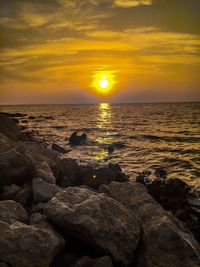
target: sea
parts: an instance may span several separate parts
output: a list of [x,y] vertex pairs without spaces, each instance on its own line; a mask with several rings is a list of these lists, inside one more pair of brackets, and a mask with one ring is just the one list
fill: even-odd
[[[151,171],[152,178],[157,168],[161,168],[166,170],[169,178],[179,178],[200,189],[200,102],[195,103],[158,103],[144,104],[140,103],[136,104],[115,104],[103,103],[87,105],[83,104],[79,105],[33,105],[1,106],[0,111],[12,113],[20,113],[25,116],[19,118],[20,124],[25,132],[31,132],[38,141],[42,141],[46,143],[49,148],[54,142],[70,151],[62,157],[71,157],[77,159],[79,163],[85,165],[90,164],[96,166],[111,163],[118,163],[122,169],[133,181],[139,173],[146,171]],[[69,146],[69,136],[76,131],[80,134],[87,133],[87,144],[74,147]],[[108,152],[110,146],[113,148],[112,153]]]

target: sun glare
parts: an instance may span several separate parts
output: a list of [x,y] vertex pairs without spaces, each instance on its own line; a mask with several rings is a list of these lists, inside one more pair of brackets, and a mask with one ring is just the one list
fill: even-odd
[[92,87],[98,92],[96,93],[102,94],[106,94],[111,93],[112,89],[116,82],[115,79],[115,74],[111,71],[97,71],[99,72],[95,72],[94,76],[93,74],[93,78]]

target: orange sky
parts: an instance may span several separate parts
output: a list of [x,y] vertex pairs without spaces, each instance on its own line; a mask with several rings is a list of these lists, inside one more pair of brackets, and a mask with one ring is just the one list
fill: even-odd
[[[91,0],[50,0],[47,5],[46,1],[30,1],[26,0],[18,1],[3,0],[0,5],[1,47],[0,71],[1,75],[0,94],[0,104],[51,103],[85,103],[96,102],[104,100],[116,102],[200,100],[200,16],[200,2],[196,0]],[[94,86],[94,77],[100,72],[110,73],[115,81],[109,94],[101,97]]]

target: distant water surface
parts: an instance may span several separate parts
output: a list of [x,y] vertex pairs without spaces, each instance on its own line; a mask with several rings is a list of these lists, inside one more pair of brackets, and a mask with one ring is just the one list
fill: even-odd
[[[36,138],[44,141],[48,144],[56,143],[72,151],[65,156],[76,158],[83,164],[99,164],[107,162],[119,163],[123,170],[133,178],[140,172],[147,170],[155,171],[159,167],[166,168],[169,173],[168,177],[177,177],[195,185],[200,187],[200,103],[181,103],[159,104],[121,104],[111,105],[107,103],[102,103],[98,105],[38,105],[16,106],[1,106],[1,111],[13,113],[23,113],[27,116],[20,118],[20,124],[26,127],[26,130],[33,131]],[[68,138],[74,130],[81,134],[84,132],[88,135],[89,141],[88,145],[71,148],[68,144]],[[115,149],[112,155],[109,155],[106,148],[109,144],[114,144]]]

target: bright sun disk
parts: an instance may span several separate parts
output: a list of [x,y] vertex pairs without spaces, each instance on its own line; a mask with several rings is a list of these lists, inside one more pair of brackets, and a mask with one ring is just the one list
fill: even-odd
[[108,80],[104,78],[105,79],[101,79],[99,82],[99,84],[102,89],[106,89],[107,88],[109,84]]

